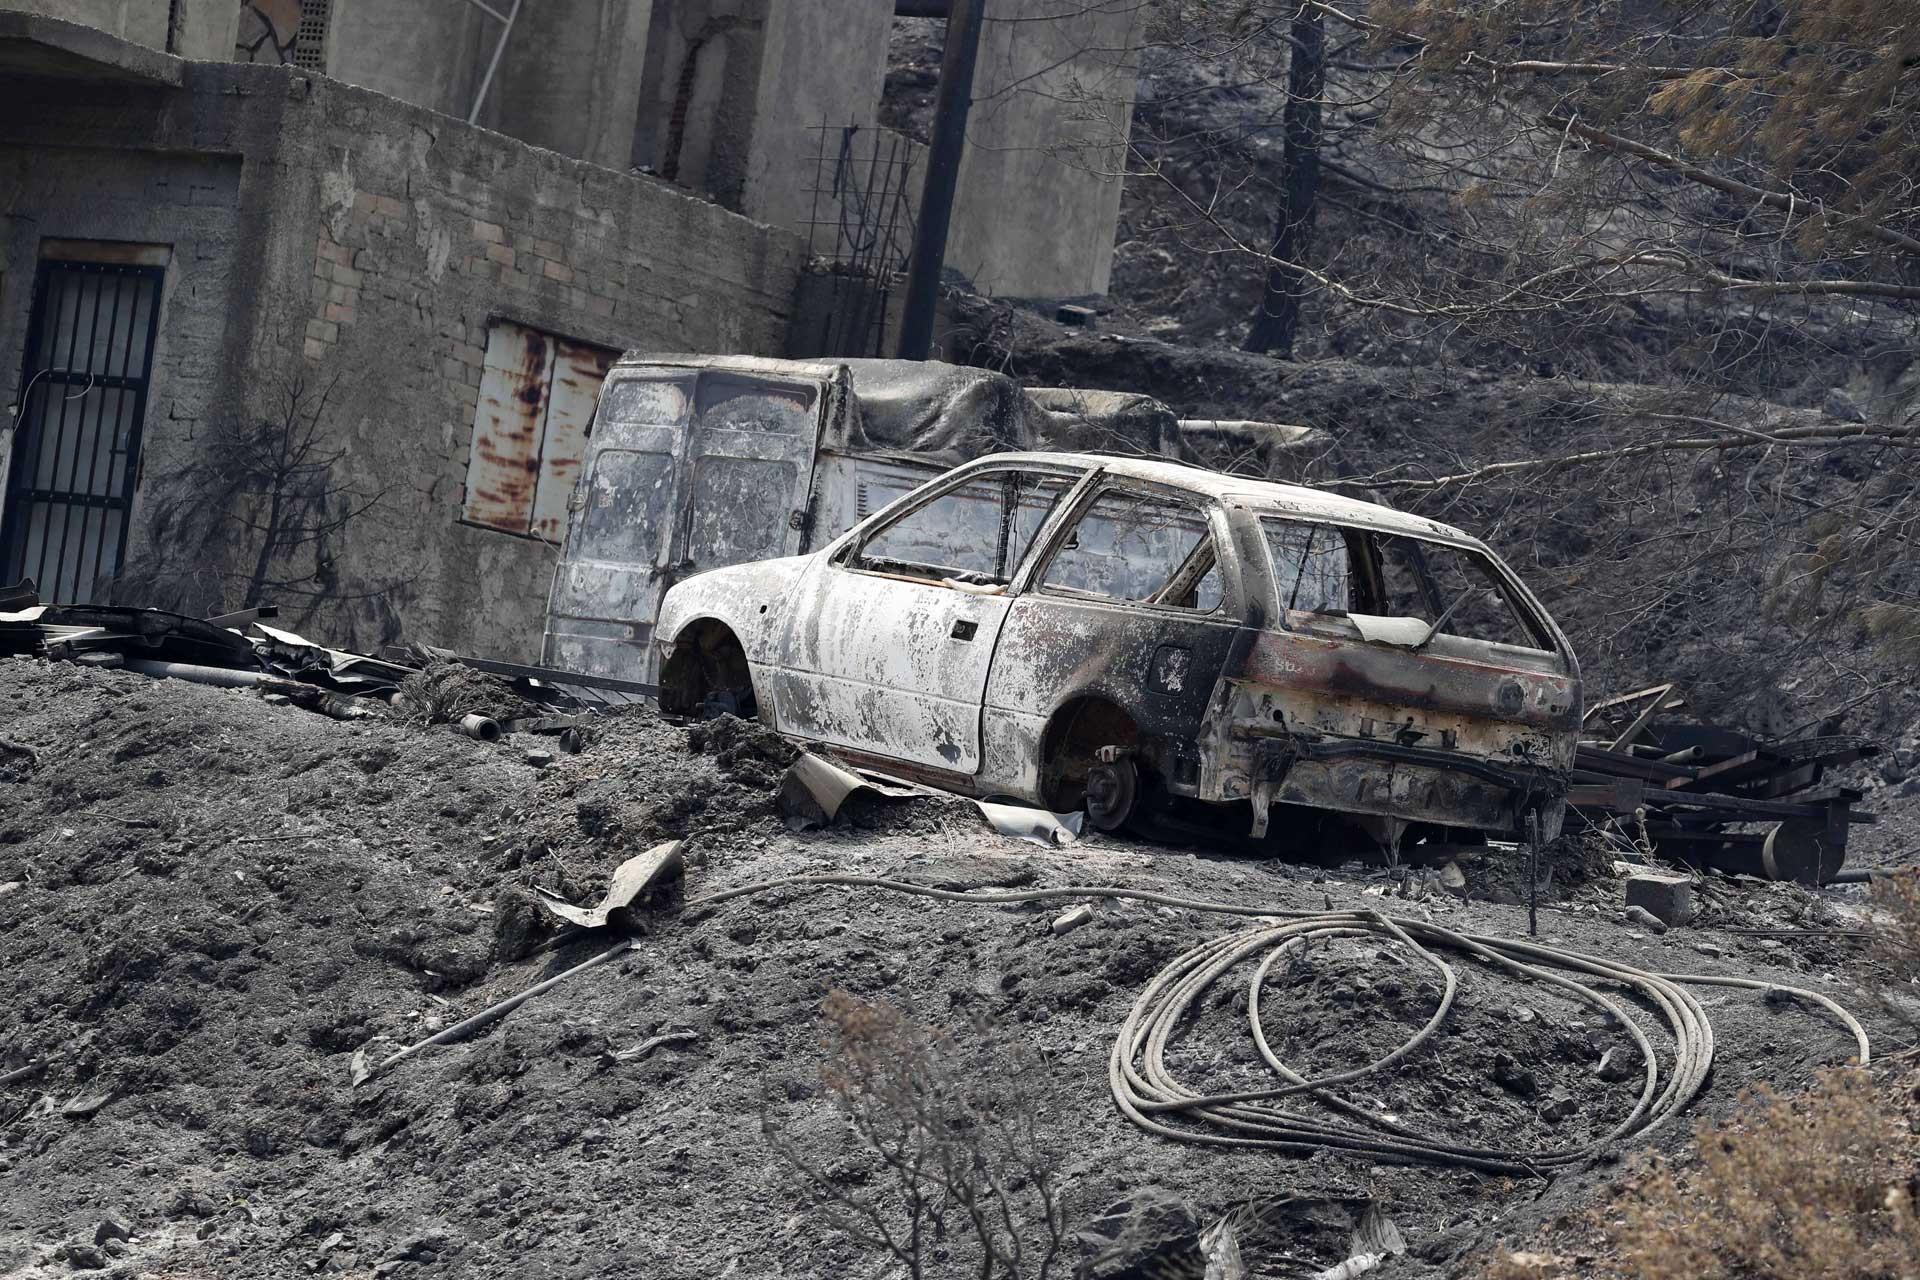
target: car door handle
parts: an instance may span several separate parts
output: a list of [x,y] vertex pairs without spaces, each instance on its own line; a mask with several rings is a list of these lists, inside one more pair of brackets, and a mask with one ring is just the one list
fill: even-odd
[[977,624],[974,620],[954,620],[950,632],[950,638],[963,641],[971,641],[975,636],[977,629]]

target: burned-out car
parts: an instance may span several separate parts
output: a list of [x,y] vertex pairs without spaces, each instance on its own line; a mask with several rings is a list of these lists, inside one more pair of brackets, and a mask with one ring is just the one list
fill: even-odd
[[1311,489],[1241,478],[1167,461],[1067,453],[1001,453],[960,466],[884,507],[811,554],[736,565],[686,579],[665,593],[656,630],[663,706],[674,712],[733,710],[858,762],[964,793],[1018,798],[1060,811],[1082,808],[1106,830],[1147,815],[1222,814],[1252,834],[1317,847],[1380,847],[1524,834],[1530,810],[1547,838],[1558,831],[1581,718],[1581,680],[1570,644],[1524,584],[1477,539],[1423,518]]

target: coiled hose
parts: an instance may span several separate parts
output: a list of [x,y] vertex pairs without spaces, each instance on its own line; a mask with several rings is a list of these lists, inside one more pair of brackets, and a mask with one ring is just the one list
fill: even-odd
[[[1650,1132],[1670,1120],[1696,1096],[1713,1064],[1714,1040],[1710,1020],[1688,986],[1717,986],[1787,994],[1823,1008],[1854,1036],[1861,1065],[1870,1061],[1870,1045],[1863,1025],[1837,1003],[1819,992],[1737,977],[1657,973],[1609,959],[1525,941],[1456,932],[1431,923],[1366,911],[1303,912],[1187,898],[1152,891],[1100,886],[997,890],[947,890],[883,877],[826,873],[759,881],[687,900],[684,911],[784,889],[817,886],[868,887],[944,901],[997,905],[1089,898],[1134,900],[1205,913],[1258,917],[1258,924],[1197,946],[1172,961],[1137,997],[1110,1051],[1109,1080],[1115,1103],[1133,1124],[1150,1133],[1180,1141],[1304,1154],[1330,1148],[1363,1154],[1383,1163],[1441,1163],[1505,1174],[1536,1174],[1585,1162],[1626,1138]],[[1641,1089],[1631,1111],[1607,1133],[1586,1144],[1534,1151],[1454,1143],[1399,1123],[1330,1092],[1400,1063],[1435,1036],[1454,1005],[1459,979],[1440,951],[1460,952],[1523,979],[1547,984],[1601,1012],[1627,1032],[1643,1060]],[[1363,1067],[1307,1079],[1282,1062],[1265,1035],[1260,1013],[1261,993],[1276,962],[1318,938],[1372,937],[1396,946],[1437,973],[1443,991],[1430,1018],[1402,1045]],[[1247,1017],[1259,1055],[1282,1083],[1271,1088],[1223,1094],[1197,1094],[1178,1082],[1165,1059],[1177,1031],[1209,989],[1233,969],[1256,961],[1247,994]],[[1675,1041],[1673,1069],[1662,1082],[1653,1044],[1622,1004],[1595,984],[1607,983],[1642,997],[1657,1010]],[[1346,1120],[1336,1121],[1275,1106],[1285,1098],[1307,1093]],[[1202,1127],[1175,1127],[1163,1119],[1178,1115]]]

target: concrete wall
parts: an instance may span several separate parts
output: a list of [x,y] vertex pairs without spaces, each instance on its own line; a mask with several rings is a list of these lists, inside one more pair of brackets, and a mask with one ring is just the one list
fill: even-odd
[[[527,0],[509,34],[477,123],[540,147],[624,171],[631,159],[652,0]],[[327,63],[329,76],[466,120],[504,27],[462,0],[334,0]],[[503,13],[511,9],[511,0],[491,5]]]
[[1060,298],[1106,293],[1122,185],[1118,177],[1131,115],[1146,8],[1135,0],[989,0],[946,262],[985,292],[1005,296]]
[[752,139],[740,209],[749,216],[804,233],[809,217],[828,216],[826,196],[817,207],[813,196],[821,141],[818,125],[874,127],[885,76],[888,37],[893,19],[894,0],[836,0],[832,3],[777,3],[768,15]]
[[534,540],[458,523],[488,322],[503,318],[604,347],[780,353],[800,257],[797,241],[665,186],[565,158],[339,83],[280,67],[188,64],[181,90],[13,77],[0,84],[0,404],[17,395],[33,265],[43,238],[104,238],[172,246],[129,557],[150,603],[162,588],[195,610],[235,603],[220,560],[245,549],[188,543],[160,517],[197,497],[177,480],[206,454],[220,418],[278,413],[291,384],[334,388],[323,420],[340,484],[382,495],[375,508],[329,541],[336,596],[299,624],[343,644],[370,646],[406,637],[524,660],[535,657],[554,550]]
[[[180,0],[176,10],[170,0],[0,0],[0,9],[29,12],[81,23],[134,43],[191,58],[226,60],[232,54],[234,28],[238,17],[238,0]],[[169,33],[169,16],[178,17],[173,29]]]
[[653,0],[528,0],[511,35],[479,122],[532,144],[622,171],[630,165]]
[[751,163],[752,141],[759,113],[761,71],[766,32],[768,0],[654,0],[630,162],[736,209],[744,197]]
[[500,24],[463,1],[396,4],[389,0],[333,0],[327,72],[333,78],[392,96],[462,120],[466,119]]

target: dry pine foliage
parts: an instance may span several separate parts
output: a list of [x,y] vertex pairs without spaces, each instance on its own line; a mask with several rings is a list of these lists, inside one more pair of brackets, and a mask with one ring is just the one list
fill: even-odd
[[1662,1280],[1887,1280],[1920,1275],[1920,1226],[1913,1203],[1920,1188],[1920,1148],[1911,1127],[1920,1075],[1878,1079],[1857,1068],[1826,1073],[1812,1090],[1788,1097],[1757,1089],[1729,1121],[1700,1123],[1694,1149],[1679,1159],[1658,1161],[1624,1188],[1598,1220],[1598,1242],[1577,1256],[1541,1251],[1502,1252],[1486,1269],[1491,1280],[1558,1280],[1591,1276]]

